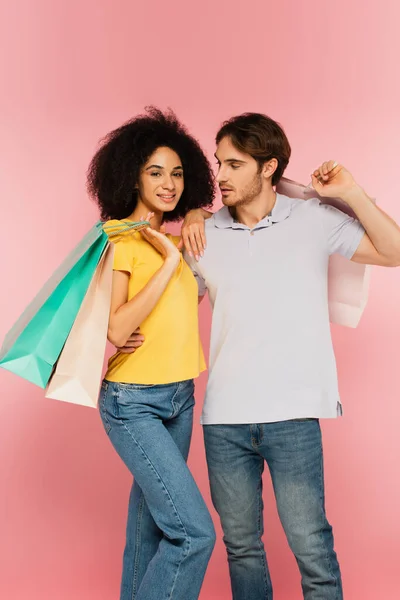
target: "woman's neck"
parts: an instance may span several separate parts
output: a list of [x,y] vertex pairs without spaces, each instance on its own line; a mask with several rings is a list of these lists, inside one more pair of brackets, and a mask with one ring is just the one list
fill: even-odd
[[[138,204],[135,209],[129,217],[127,217],[127,220],[137,222],[139,222],[141,219],[146,220],[149,212],[147,208],[142,205]],[[150,222],[153,229],[159,231],[161,226],[163,222],[164,212],[154,212]]]

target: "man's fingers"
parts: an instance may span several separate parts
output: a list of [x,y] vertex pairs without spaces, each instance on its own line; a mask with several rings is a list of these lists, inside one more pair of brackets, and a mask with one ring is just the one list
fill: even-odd
[[131,339],[129,339],[124,345],[124,347],[140,347],[142,344],[143,346],[143,340]]
[[206,248],[206,238],[204,224],[200,229],[200,233],[202,244],[204,251]]
[[314,189],[316,189],[317,191],[318,187],[319,187],[323,185],[322,180],[321,182],[319,178],[317,175],[313,174],[312,175],[312,182]]
[[341,170],[342,172],[343,166],[335,161],[331,161],[333,162],[332,168],[330,172],[330,176],[332,177],[336,176]]
[[129,353],[134,351],[139,348],[143,345],[143,341],[141,340],[128,340],[124,346],[122,347],[117,347],[117,351],[124,353]]
[[192,247],[193,253],[195,256],[197,261],[199,258],[200,251],[197,246],[197,242],[196,237],[194,231],[190,231],[189,234],[190,244]]
[[127,341],[125,345],[129,343],[134,343],[139,345],[143,344],[144,340],[144,338],[143,336],[135,335],[136,336],[131,336]]
[[141,340],[143,341],[145,339],[143,334],[140,331],[136,332],[136,331],[127,339],[132,340]]
[[195,234],[196,238],[197,246],[199,249],[200,255],[203,256],[204,254],[204,248],[202,236],[200,231],[197,231]]
[[182,236],[183,244],[190,257],[194,256],[193,255],[192,249],[191,247],[189,238],[187,233],[186,230],[184,231],[182,231]]
[[317,178],[320,183],[328,180],[338,174],[343,167],[336,161],[332,160],[325,162],[318,168],[313,172],[313,176]]
[[323,181],[327,179],[327,176],[325,172],[326,167],[326,163],[325,163],[320,167],[319,172],[319,178]]

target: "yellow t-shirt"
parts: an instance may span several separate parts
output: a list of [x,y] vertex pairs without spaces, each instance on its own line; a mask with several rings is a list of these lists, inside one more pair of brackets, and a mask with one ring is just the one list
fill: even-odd
[[[106,380],[123,383],[152,384],[166,384],[194,378],[206,369],[199,333],[198,318],[198,286],[190,269],[181,255],[180,263],[159,301],[151,313],[140,325],[141,332],[145,338],[144,344],[132,354],[117,353],[110,358],[106,375]],[[163,264],[163,259],[156,249],[142,237],[139,232],[135,231],[121,236],[115,243],[114,270],[124,271],[130,273],[128,301],[140,291]],[[107,226],[112,225],[121,226],[121,221],[107,221]],[[180,238],[168,235],[176,244]]]

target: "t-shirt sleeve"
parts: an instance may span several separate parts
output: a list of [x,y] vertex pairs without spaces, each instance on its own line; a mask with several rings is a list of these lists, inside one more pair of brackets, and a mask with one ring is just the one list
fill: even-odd
[[329,255],[338,253],[348,259],[352,258],[360,243],[365,233],[364,228],[358,220],[346,214],[337,208],[327,204],[319,203],[319,209],[327,242]]
[[123,222],[116,220],[110,220],[105,223],[105,231],[109,238],[114,248],[113,270],[118,271],[123,271],[128,273],[131,275],[133,270],[134,256],[134,242],[132,237],[128,235],[124,237],[123,230],[125,225]]
[[205,296],[207,289],[206,282],[200,273],[198,267],[198,263],[194,258],[189,256],[185,249],[183,252],[183,257],[189,266],[197,282],[198,286],[198,293],[199,297]]
[[129,273],[131,276],[133,269],[133,261],[132,244],[125,240],[122,240],[114,243],[114,255],[113,270],[118,271],[123,271]]

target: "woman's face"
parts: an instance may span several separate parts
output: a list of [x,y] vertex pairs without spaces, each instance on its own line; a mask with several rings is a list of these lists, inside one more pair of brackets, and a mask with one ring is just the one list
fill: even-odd
[[160,147],[152,154],[142,168],[139,176],[138,189],[138,200],[144,204],[148,211],[158,213],[171,212],[175,208],[181,197],[184,187],[184,179],[182,163],[176,152],[167,147]]

